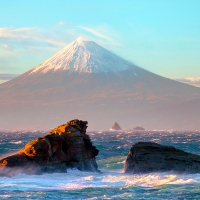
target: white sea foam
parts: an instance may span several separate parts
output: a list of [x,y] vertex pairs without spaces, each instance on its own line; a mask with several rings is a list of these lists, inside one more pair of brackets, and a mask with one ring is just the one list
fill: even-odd
[[21,140],[19,141],[12,140],[12,141],[8,143],[13,144],[22,144],[22,141]]
[[[103,173],[101,174],[97,173],[83,172],[76,170],[68,170],[68,173],[58,174],[29,175],[19,174],[10,178],[6,177],[0,178],[0,199],[60,199],[142,199],[156,199],[160,200],[167,199],[199,199],[200,174],[175,174],[171,172],[161,173],[137,174],[126,174],[122,172],[123,166],[128,152],[133,144],[139,141],[152,141],[157,138],[161,140],[163,144],[176,146],[176,147],[186,151],[199,154],[199,141],[200,133],[177,133],[172,135],[165,132],[161,133],[147,132],[140,134],[136,132],[126,134],[111,132],[108,134],[105,132],[99,133],[93,132],[90,135],[94,143],[100,151],[99,155],[97,157],[97,161],[99,168]],[[13,148],[12,151],[6,151],[8,154],[21,145],[12,145],[8,142],[28,141],[28,137],[24,140],[19,137],[19,135],[14,134],[6,135],[8,136],[3,135],[1,140],[2,144],[1,148]],[[191,143],[182,143],[187,140],[191,140]]]
[[34,191],[65,190],[73,190],[89,188],[112,188],[120,187],[118,188],[137,187],[145,187],[152,188],[161,186],[165,185],[174,184],[178,185],[185,184],[200,183],[200,174],[190,175],[179,175],[167,173],[155,173],[139,175],[128,175],[123,173],[115,172],[107,172],[102,174],[85,172],[81,172],[77,170],[70,170],[65,174],[57,174],[31,175],[32,176],[27,175],[19,174],[11,178],[5,178],[0,180],[1,189],[8,191],[20,190],[21,191]]

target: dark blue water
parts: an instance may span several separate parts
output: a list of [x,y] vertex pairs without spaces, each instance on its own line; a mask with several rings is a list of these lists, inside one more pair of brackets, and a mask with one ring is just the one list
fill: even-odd
[[[200,199],[200,174],[179,175],[168,173],[156,173],[132,175],[127,175],[122,172],[124,162],[129,150],[133,144],[139,141],[151,141],[166,145],[172,145],[178,148],[191,153],[200,154],[200,132],[178,132],[156,131],[135,132],[131,131],[112,132],[110,131],[105,132],[88,132],[93,143],[101,152],[97,157],[97,161],[99,168],[103,173],[101,174],[82,172],[75,170],[70,170],[65,174],[48,174],[27,176],[29,175],[19,174],[11,178],[0,178],[0,199],[86,199],[182,199]],[[0,157],[11,154],[20,149],[29,141],[47,133],[35,132],[0,132]]]

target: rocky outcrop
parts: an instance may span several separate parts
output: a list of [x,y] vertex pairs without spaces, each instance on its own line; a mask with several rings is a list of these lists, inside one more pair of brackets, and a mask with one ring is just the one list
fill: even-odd
[[168,171],[172,171],[182,173],[200,173],[200,156],[182,151],[171,146],[164,146],[156,143],[150,142],[139,142],[135,144],[134,144],[130,150],[126,159],[124,167],[124,172],[133,174],[136,173],[162,172]]
[[56,172],[66,172],[67,168],[76,168],[82,171],[86,171],[99,172],[97,164],[95,160],[95,156],[97,156],[99,151],[93,146],[91,141],[89,137],[86,133],[87,125],[87,121],[84,121],[75,119],[68,122],[53,129],[46,135],[35,139],[26,144],[20,151],[15,154],[0,160],[0,175],[7,175],[11,176],[19,173],[34,174],[38,174]]
[[111,129],[112,130],[121,130],[121,128],[117,122],[115,122]]
[[135,131],[144,131],[145,129],[143,127],[137,126],[132,129]]

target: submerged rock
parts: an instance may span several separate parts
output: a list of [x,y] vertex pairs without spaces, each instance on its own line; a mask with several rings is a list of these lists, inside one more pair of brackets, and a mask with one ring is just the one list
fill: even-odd
[[130,150],[126,159],[124,167],[124,172],[133,174],[136,173],[162,172],[168,171],[172,171],[182,173],[200,173],[200,156],[194,154],[188,153],[171,146],[164,146],[156,143],[150,142],[139,142],[135,144],[134,144]]
[[7,157],[0,160],[0,175],[6,175],[10,176],[14,175],[18,173],[35,174],[49,173],[54,172],[66,172],[67,168],[76,168],[82,171],[86,171],[99,172],[97,164],[95,158],[98,154],[99,151],[93,146],[91,141],[89,137],[86,133],[87,125],[87,121],[75,119],[68,122],[53,129],[46,135],[35,139],[26,144],[20,151],[13,155]]
[[121,130],[121,128],[117,122],[115,122],[111,129],[112,130]]

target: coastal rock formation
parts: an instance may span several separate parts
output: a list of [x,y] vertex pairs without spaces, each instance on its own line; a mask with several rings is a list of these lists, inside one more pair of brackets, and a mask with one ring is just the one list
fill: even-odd
[[145,129],[143,127],[137,126],[136,127],[135,126],[133,130],[136,131],[144,131]]
[[136,173],[142,173],[159,172],[172,171],[180,173],[199,173],[200,171],[200,156],[194,154],[188,153],[171,146],[164,146],[156,143],[150,142],[139,142],[135,144],[134,144],[130,150],[126,159],[124,167],[124,172],[133,174]]
[[67,168],[76,168],[82,171],[86,171],[99,172],[97,164],[95,160],[95,156],[97,156],[99,151],[93,146],[91,141],[89,137],[86,133],[87,125],[87,121],[75,119],[68,122],[53,129],[46,135],[35,139],[26,144],[20,151],[13,155],[7,157],[0,160],[0,175],[6,175],[10,176],[14,175],[18,173],[35,174],[49,173],[56,172],[66,172]]
[[112,130],[121,130],[121,128],[117,122],[115,122],[111,129]]

